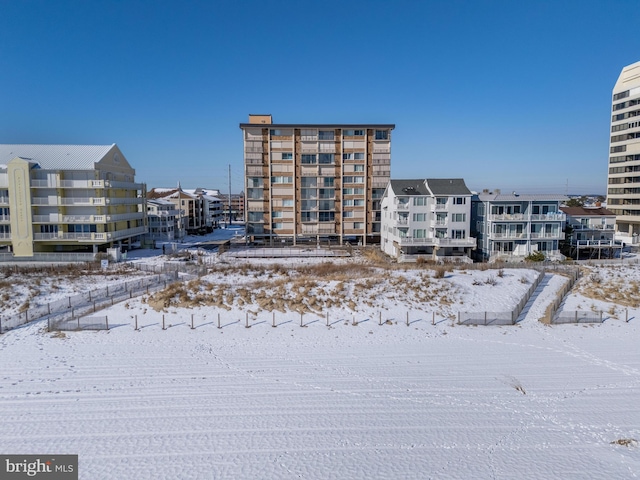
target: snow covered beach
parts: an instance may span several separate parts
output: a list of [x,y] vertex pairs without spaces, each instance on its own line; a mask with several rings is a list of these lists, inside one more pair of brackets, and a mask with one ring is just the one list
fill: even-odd
[[[301,328],[299,313],[277,313],[276,328],[272,328],[272,313],[248,304],[229,307],[170,305],[158,312],[143,297],[108,308],[110,331],[49,333],[40,321],[0,335],[0,431],[0,452],[78,454],[80,479],[163,478],[631,478],[640,475],[640,407],[640,357],[637,307],[616,305],[577,294],[566,300],[567,307],[607,311],[605,323],[594,325],[544,325],[538,321],[565,278],[548,273],[516,326],[474,327],[455,325],[455,310],[513,304],[536,272],[505,269],[502,278],[494,271],[455,271],[440,279],[429,279],[429,289],[438,288],[448,302],[421,305],[416,290],[407,289],[407,297],[390,295],[403,289],[370,287],[374,293],[370,306],[359,301],[355,311],[326,303],[336,290],[321,282],[313,287],[327,290],[323,312],[330,311],[328,328],[325,313],[305,313]],[[255,283],[263,275],[277,288],[278,275],[265,272],[240,275],[211,273],[212,283],[247,284],[256,296]],[[628,285],[640,279],[640,268],[632,266],[599,269],[601,286],[622,275]],[[386,281],[416,282],[424,272],[402,272],[387,275]],[[484,283],[492,273],[498,285]],[[136,315],[140,330],[133,330]]]

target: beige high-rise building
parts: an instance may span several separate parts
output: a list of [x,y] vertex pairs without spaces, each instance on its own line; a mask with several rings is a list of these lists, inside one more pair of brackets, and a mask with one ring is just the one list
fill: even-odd
[[608,178],[607,203],[609,210],[616,214],[616,239],[629,243],[638,243],[640,232],[640,61],[623,68],[613,90],[610,147]]
[[246,222],[247,234],[256,240],[263,240],[270,244],[284,240],[294,243],[311,239],[317,241],[326,240],[340,242],[351,241],[363,244],[380,242],[380,203],[390,177],[391,133],[395,124],[274,124],[270,115],[249,115],[249,123],[240,123],[243,132],[246,200]]

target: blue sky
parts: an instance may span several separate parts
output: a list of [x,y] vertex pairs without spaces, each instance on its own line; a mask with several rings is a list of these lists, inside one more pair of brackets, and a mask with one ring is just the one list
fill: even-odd
[[228,191],[227,166],[231,165],[232,192],[242,190],[243,155],[240,123],[248,121],[248,113],[272,113],[275,123],[394,123],[391,178],[463,177],[471,189],[493,188],[526,193],[605,193],[606,184],[611,92],[622,67],[640,60],[640,6],[637,1],[338,1],[100,1],[0,0],[0,143],[118,144],[147,186],[209,187]]

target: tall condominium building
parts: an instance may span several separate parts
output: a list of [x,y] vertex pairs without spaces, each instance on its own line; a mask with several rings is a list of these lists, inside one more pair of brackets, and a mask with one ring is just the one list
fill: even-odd
[[311,239],[319,240],[354,241],[364,244],[379,242],[381,229],[380,216],[380,203],[390,177],[391,132],[396,126],[392,124],[273,124],[271,115],[249,115],[249,123],[240,123],[243,132],[246,199],[246,232],[256,240],[261,239],[271,244],[284,240],[294,242]]
[[616,238],[627,243],[638,243],[638,237],[640,233],[640,61],[623,68],[613,90],[609,165],[608,176],[607,205],[610,210],[616,214]]

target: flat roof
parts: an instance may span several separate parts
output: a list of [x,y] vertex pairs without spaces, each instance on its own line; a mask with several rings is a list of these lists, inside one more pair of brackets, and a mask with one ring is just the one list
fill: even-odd
[[240,123],[238,127],[243,128],[295,128],[339,128],[343,129],[348,128],[378,128],[395,129],[395,124],[279,124],[273,123],[269,124],[249,123]]

